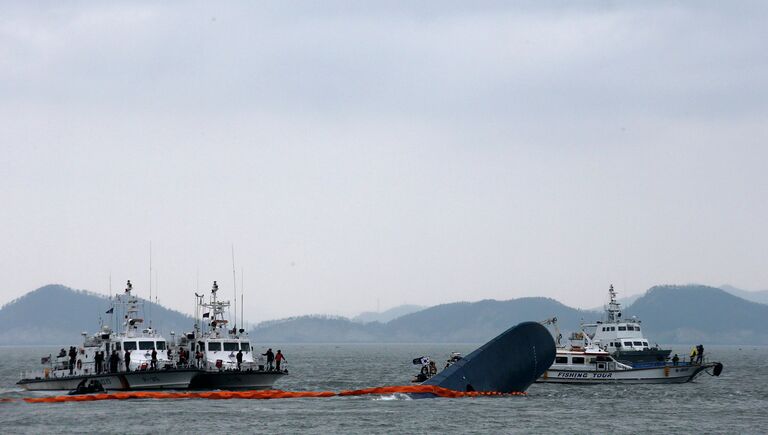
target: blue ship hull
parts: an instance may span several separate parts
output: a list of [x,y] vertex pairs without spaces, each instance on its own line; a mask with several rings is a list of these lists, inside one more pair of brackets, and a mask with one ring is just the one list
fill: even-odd
[[555,343],[549,331],[541,324],[534,322],[523,322],[509,329],[452,365],[423,383],[425,385],[433,385],[457,391],[483,391],[508,393],[524,391],[553,364],[556,352]]

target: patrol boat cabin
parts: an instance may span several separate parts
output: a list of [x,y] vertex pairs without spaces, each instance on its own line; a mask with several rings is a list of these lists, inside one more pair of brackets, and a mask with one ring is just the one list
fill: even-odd
[[622,318],[621,304],[616,300],[616,292],[611,284],[609,290],[610,303],[606,306],[604,319],[591,324],[582,324],[582,331],[571,336],[572,345],[586,346],[585,338],[589,339],[594,345],[608,352],[619,361],[629,364],[656,362],[662,362],[667,360],[671,351],[670,349],[660,349],[657,345],[651,346],[642,333],[641,321],[635,317],[628,319]]

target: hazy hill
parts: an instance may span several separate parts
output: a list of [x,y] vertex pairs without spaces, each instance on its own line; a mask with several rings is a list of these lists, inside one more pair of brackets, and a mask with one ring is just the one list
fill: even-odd
[[257,342],[292,342],[296,343],[319,342],[374,342],[381,341],[381,331],[383,325],[377,322],[362,324],[343,317],[325,316],[301,316],[275,321],[262,322],[250,331],[252,339]]
[[[508,327],[525,320],[542,320],[554,316],[558,317],[560,329],[565,337],[569,331],[576,330],[581,321],[593,322],[602,318],[602,313],[571,308],[549,298],[522,298],[504,301],[490,300],[444,304],[402,316],[384,324],[377,323],[361,324],[342,318],[325,319],[316,317],[305,317],[285,320],[276,325],[261,325],[253,331],[260,341],[369,342],[482,342],[494,336]],[[768,306],[745,300],[713,287],[689,285],[685,286],[656,286],[649,290],[624,311],[625,317],[638,316],[643,322],[646,336],[652,341],[660,343],[749,344],[768,344],[764,323],[768,316]]]
[[528,320],[539,321],[556,316],[561,328],[575,328],[583,317],[585,321],[593,321],[594,314],[568,307],[550,298],[529,297],[504,301],[484,300],[477,302],[463,302],[440,305],[395,319],[386,324],[387,341],[466,342],[479,342],[488,340],[513,325]]
[[754,291],[750,291],[741,289],[728,285],[723,285],[719,287],[725,291],[731,294],[750,301],[764,304],[768,304],[768,290]]
[[385,324],[377,323],[360,324],[344,318],[326,318],[315,316],[307,316],[260,324],[252,332],[255,341],[309,342],[480,342],[488,340],[516,323],[527,320],[543,320],[556,315],[562,324],[572,328],[576,327],[583,316],[586,321],[592,321],[595,313],[588,313],[565,306],[554,300],[546,298],[522,298],[506,301],[486,300],[472,303],[464,302],[440,305],[402,316]]
[[[94,333],[99,327],[99,317],[109,324],[111,316],[106,313],[110,306],[108,297],[84,291],[79,291],[60,285],[48,285],[33,291],[3,306],[0,310],[0,345],[27,344],[54,344],[58,345],[75,344],[82,339],[79,334],[83,332]],[[152,306],[152,326],[166,335],[172,330],[179,332],[191,329],[193,322],[191,318],[183,314],[149,302],[144,301],[146,311]]]
[[364,312],[350,319],[357,322],[366,323],[375,322],[386,323],[396,318],[415,312],[425,309],[425,306],[413,305],[400,305],[384,311],[382,312]]
[[[593,322],[601,318],[601,313],[575,309],[548,298],[534,297],[502,301],[492,300],[443,304],[401,316],[387,322],[360,323],[343,317],[319,316],[305,316],[261,323],[251,331],[254,341],[265,342],[483,342],[517,323],[528,320],[539,321],[556,316],[563,335],[578,328],[580,321]],[[626,317],[637,315],[643,322],[646,337],[659,343],[768,344],[765,324],[768,317],[768,305],[748,301],[713,287],[690,285],[686,286],[655,286],[624,311]],[[77,342],[81,331],[94,332],[98,328],[100,315],[108,324],[110,316],[105,313],[109,306],[108,297],[55,285],[49,285],[36,290],[0,308],[0,344],[47,344],[64,345]],[[179,332],[189,330],[193,322],[189,316],[152,304],[153,326],[166,335],[172,330]]]
[[661,343],[677,343],[768,344],[766,321],[768,317],[768,305],[751,302],[730,294],[720,289],[701,285],[688,285],[686,286],[655,286],[623,313],[627,316],[636,315],[641,319],[645,328],[645,335],[653,341]]

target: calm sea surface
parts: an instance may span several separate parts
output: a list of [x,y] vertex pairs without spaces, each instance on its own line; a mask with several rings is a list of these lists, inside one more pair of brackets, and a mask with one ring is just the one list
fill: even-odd
[[[248,400],[143,400],[50,404],[30,404],[18,401],[0,402],[0,421],[2,433],[99,432],[142,433],[226,433],[249,432],[292,433],[448,433],[452,432],[505,433],[519,432],[530,433],[768,433],[768,348],[747,346],[735,347],[707,346],[709,357],[723,362],[726,368],[719,378],[703,375],[694,382],[680,385],[612,385],[586,386],[533,384],[525,397],[479,398],[413,400],[398,396],[341,397],[308,399]],[[360,345],[269,345],[275,349],[279,346],[287,356],[291,374],[277,383],[276,388],[292,391],[332,391],[388,385],[407,385],[418,369],[410,363],[415,356],[428,355],[440,361],[445,360],[451,351],[470,352],[477,345],[413,344]],[[24,392],[14,385],[22,369],[35,367],[41,356],[57,351],[57,346],[41,348],[0,348],[3,356],[0,368],[0,398],[38,397],[48,394]],[[688,349],[672,347],[674,352],[684,355]]]

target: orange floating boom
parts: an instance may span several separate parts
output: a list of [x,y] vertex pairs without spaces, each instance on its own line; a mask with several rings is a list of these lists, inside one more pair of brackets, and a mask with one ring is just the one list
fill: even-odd
[[400,394],[432,394],[437,397],[455,398],[463,397],[526,395],[524,392],[503,393],[493,392],[463,392],[430,385],[410,385],[406,386],[394,386],[378,387],[355,390],[344,390],[337,393],[329,391],[294,391],[272,390],[224,391],[192,392],[150,392],[144,391],[79,395],[71,395],[32,398],[23,398],[26,403],[48,403],[83,402],[109,400],[158,399],[206,399],[210,400],[249,399],[264,400],[271,399],[341,397],[351,396]]

